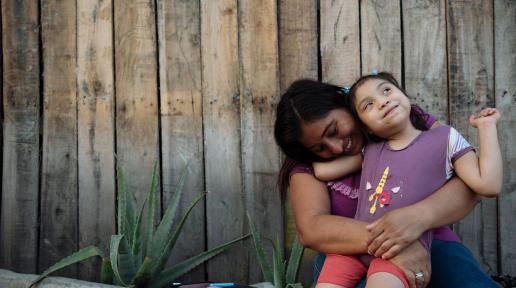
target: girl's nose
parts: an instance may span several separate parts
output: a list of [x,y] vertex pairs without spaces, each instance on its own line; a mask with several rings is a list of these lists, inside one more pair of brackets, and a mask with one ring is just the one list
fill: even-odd
[[390,102],[390,100],[388,99],[386,99],[380,102],[380,108],[383,108],[387,106]]

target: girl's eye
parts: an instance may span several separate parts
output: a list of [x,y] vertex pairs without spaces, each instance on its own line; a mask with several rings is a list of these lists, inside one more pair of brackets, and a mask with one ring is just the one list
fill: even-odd
[[389,88],[384,88],[383,93],[385,95],[390,94],[388,93],[392,90]]
[[370,101],[366,102],[363,106],[363,110],[367,110],[368,108],[372,107],[372,104],[374,104]]

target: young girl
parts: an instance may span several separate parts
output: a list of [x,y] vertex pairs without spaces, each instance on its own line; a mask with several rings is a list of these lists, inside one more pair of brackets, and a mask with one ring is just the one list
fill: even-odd
[[[429,130],[425,126],[426,121],[418,109],[411,105],[406,94],[391,74],[384,73],[362,76],[351,88],[350,97],[356,114],[363,123],[365,132],[374,140],[365,147],[363,153],[362,174],[356,219],[371,222],[391,210],[413,204],[425,198],[445,183],[455,173],[474,191],[482,196],[493,197],[500,193],[502,182],[502,163],[496,128],[496,124],[500,116],[496,109],[490,108],[482,110],[479,115],[470,117],[470,124],[479,130],[480,156],[477,158],[470,144],[452,127],[445,125]],[[318,280],[318,287],[330,286],[354,287],[357,280],[367,273],[367,287],[408,287],[408,283],[402,271],[386,260],[367,255],[354,256],[328,255]],[[326,181],[345,175],[360,167],[355,158],[343,157],[330,162],[314,163],[314,173],[320,179]],[[418,240],[428,251],[432,240],[432,231],[427,231]],[[413,271],[417,278],[426,277],[419,271]],[[347,143],[342,143],[342,149],[346,149]]]

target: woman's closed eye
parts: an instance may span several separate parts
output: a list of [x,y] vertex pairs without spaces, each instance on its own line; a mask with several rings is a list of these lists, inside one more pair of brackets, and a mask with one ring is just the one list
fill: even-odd
[[331,129],[327,135],[329,137],[333,137],[333,136],[337,135],[338,131],[337,127],[335,124]]

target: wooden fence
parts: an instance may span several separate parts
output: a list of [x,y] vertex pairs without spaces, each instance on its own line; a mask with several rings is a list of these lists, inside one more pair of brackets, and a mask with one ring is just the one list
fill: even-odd
[[[189,161],[189,175],[181,210],[201,191],[208,191],[207,199],[192,215],[173,255],[176,261],[247,233],[246,211],[253,215],[259,229],[266,237],[273,238],[284,233],[283,206],[275,186],[281,156],[272,138],[275,105],[281,92],[296,78],[307,77],[344,85],[375,68],[393,72],[421,106],[456,127],[474,144],[478,135],[467,123],[468,115],[486,106],[496,106],[504,115],[499,128],[505,166],[504,191],[498,199],[483,200],[472,214],[455,226],[462,239],[490,274],[516,273],[516,231],[513,221],[516,215],[516,146],[511,142],[516,136],[516,1],[512,0],[362,0],[69,0],[1,0],[2,36],[2,153],[0,267],[28,273],[40,272],[59,259],[86,245],[94,244],[106,249],[109,236],[115,232],[116,162],[124,168],[130,190],[136,192],[140,204],[149,188],[152,164],[158,159],[160,166],[160,203],[165,206],[171,197],[180,170]],[[251,242],[246,242],[190,273],[186,279],[197,280],[255,282],[261,279]],[[68,270],[65,275],[95,280],[97,263],[90,262]],[[310,279],[309,267],[304,267],[303,278]]]

